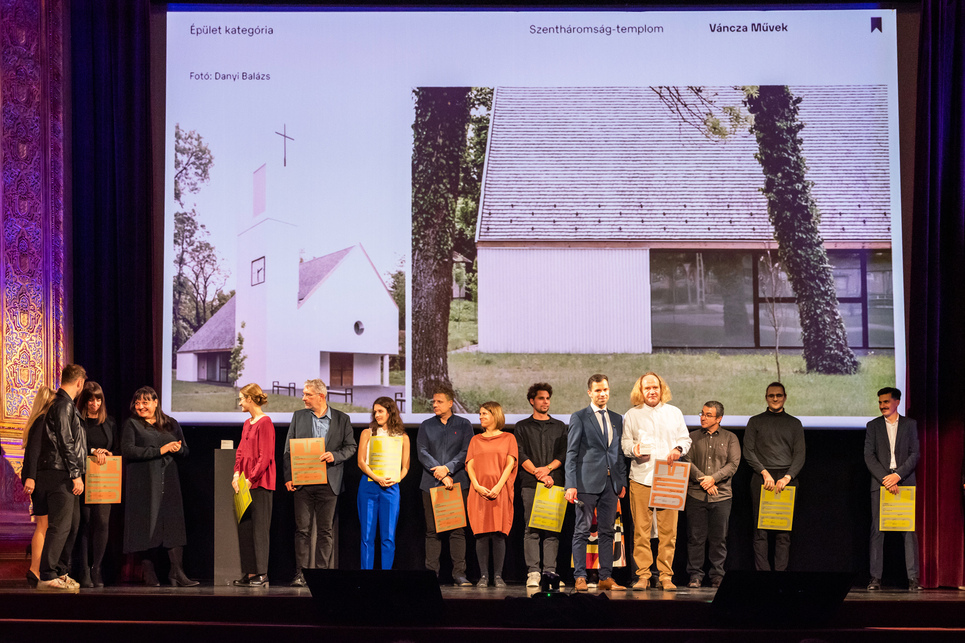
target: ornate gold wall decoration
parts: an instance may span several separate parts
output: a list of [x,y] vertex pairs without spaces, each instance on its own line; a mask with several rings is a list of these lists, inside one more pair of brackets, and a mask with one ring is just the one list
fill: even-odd
[[35,392],[42,383],[53,387],[65,362],[64,303],[65,247],[65,173],[71,164],[65,153],[68,129],[63,104],[69,88],[69,52],[64,52],[65,30],[69,28],[69,15],[64,0],[0,0],[0,109],[3,133],[0,148],[2,163],[0,230],[0,371],[4,380],[0,393],[0,447],[5,455],[0,478],[0,504],[28,502],[17,479],[9,473],[19,474],[22,458],[21,437]]

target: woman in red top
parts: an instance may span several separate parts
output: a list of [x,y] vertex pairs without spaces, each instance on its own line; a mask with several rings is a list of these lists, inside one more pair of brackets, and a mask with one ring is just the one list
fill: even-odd
[[476,587],[484,588],[488,586],[489,578],[488,574],[490,545],[492,545],[494,561],[494,583],[497,588],[506,588],[502,576],[507,538],[513,522],[514,484],[519,450],[513,433],[504,433],[505,418],[501,406],[495,402],[485,402],[480,409],[480,424],[484,432],[471,438],[466,459],[466,468],[473,489],[469,495],[467,511],[470,524],[476,537],[476,549],[481,575]]
[[236,455],[232,487],[238,494],[240,476],[244,475],[249,484],[252,501],[238,525],[242,578],[233,582],[234,586],[251,587],[268,587],[268,572],[269,536],[272,508],[272,497],[275,486],[275,433],[272,421],[261,409],[269,401],[258,384],[252,383],[243,387],[239,394],[239,406],[251,416],[244,424],[241,439]]

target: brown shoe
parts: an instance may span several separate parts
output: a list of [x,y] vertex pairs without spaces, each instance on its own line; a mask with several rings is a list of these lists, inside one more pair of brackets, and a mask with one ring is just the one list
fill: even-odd
[[604,580],[598,582],[598,588],[600,591],[623,590],[627,588],[618,584],[612,578],[608,578]]
[[634,590],[648,590],[650,585],[650,581],[649,577],[638,577],[638,580],[630,587]]
[[577,592],[587,592],[588,590],[587,582],[585,577],[578,577],[575,579],[575,583],[574,587]]
[[667,591],[675,591],[677,588],[670,578],[665,578],[659,580],[659,586],[662,590]]

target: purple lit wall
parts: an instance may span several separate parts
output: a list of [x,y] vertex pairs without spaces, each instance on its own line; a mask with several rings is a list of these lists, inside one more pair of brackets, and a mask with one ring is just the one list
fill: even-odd
[[0,539],[7,539],[21,530],[10,527],[25,520],[27,499],[18,479],[22,459],[21,436],[36,390],[41,385],[55,386],[65,359],[65,287],[70,285],[64,268],[69,265],[69,235],[64,232],[69,189],[65,168],[69,167],[69,112],[65,111],[65,97],[69,96],[69,43],[65,46],[69,12],[64,0],[0,0],[0,102],[2,106],[2,184],[0,188],[2,231],[0,238],[0,326],[2,333],[0,356],[3,384],[0,390],[0,443],[5,459],[0,464]]

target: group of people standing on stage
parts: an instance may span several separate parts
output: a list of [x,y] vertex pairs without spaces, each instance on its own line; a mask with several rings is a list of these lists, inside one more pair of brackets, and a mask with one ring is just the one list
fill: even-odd
[[[425,566],[439,576],[442,538],[448,538],[455,586],[472,586],[466,571],[466,527],[437,533],[432,489],[459,485],[480,568],[478,587],[502,587],[506,545],[513,523],[515,481],[520,468],[524,520],[523,547],[529,587],[560,584],[556,569],[560,533],[529,527],[537,487],[561,487],[576,513],[572,544],[576,591],[588,591],[586,551],[594,522],[598,529],[599,590],[625,589],[612,578],[613,544],[618,503],[628,493],[634,527],[634,589],[676,589],[672,579],[678,511],[649,506],[657,462],[690,462],[687,502],[689,588],[702,587],[709,557],[709,585],[717,588],[723,579],[728,525],[741,448],[736,436],[720,426],[725,407],[719,401],[706,401],[699,416],[701,428],[690,432],[664,378],[650,371],[636,380],[631,393],[632,407],[623,417],[607,408],[610,392],[607,375],[593,374],[587,382],[588,406],[571,414],[569,426],[549,415],[553,386],[536,382],[526,394],[534,413],[507,432],[501,405],[488,401],[479,409],[479,435],[468,419],[453,414],[454,394],[447,386],[436,388],[431,401],[433,416],[421,423],[416,443],[426,529]],[[36,396],[25,437],[24,487],[32,496],[37,525],[28,580],[40,590],[76,592],[80,586],[103,587],[102,562],[107,542],[110,505],[81,504],[88,456],[101,464],[119,450],[126,467],[124,552],[138,554],[145,584],[157,587],[156,554],[165,549],[170,565],[168,580],[174,587],[198,585],[184,574],[181,557],[186,538],[177,462],[189,453],[180,425],[160,410],[157,393],[150,387],[139,388],[131,402],[132,417],[125,421],[118,440],[114,421],[106,413],[103,390],[79,365],[65,367],[57,393],[43,387]],[[303,568],[335,568],[333,523],[339,494],[344,490],[344,463],[354,457],[362,473],[357,499],[362,536],[361,568],[374,568],[377,527],[383,569],[393,568],[400,506],[399,484],[410,471],[410,442],[394,399],[380,396],[373,404],[371,422],[357,442],[348,415],[328,405],[326,384],[316,378],[305,382],[302,398],[306,408],[294,412],[285,439],[282,469],[285,488],[294,495],[296,573],[291,586],[306,586]],[[263,409],[269,400],[258,384],[241,387],[237,405],[251,416],[244,422],[231,484],[237,494],[245,484],[252,501],[238,525],[242,576],[234,586],[267,587],[269,535],[276,475],[274,425]],[[878,392],[880,417],[868,423],[863,456],[872,475],[871,590],[880,589],[883,537],[877,523],[880,488],[897,495],[901,486],[913,485],[919,449],[915,422],[897,414],[901,391],[888,387]],[[778,381],[766,388],[767,409],[747,422],[742,454],[752,470],[751,495],[795,486],[806,456],[803,424],[784,410],[786,391]],[[323,438],[327,482],[295,486],[292,480],[291,439]],[[787,569],[791,532],[755,529],[753,544],[756,569],[771,570],[769,538],[774,537],[773,570]],[[384,435],[403,439],[399,477],[378,475],[369,464],[373,439]],[[909,588],[918,590],[917,540],[913,531],[904,535]],[[654,559],[650,536],[655,521],[657,538],[656,579],[650,579]],[[80,581],[70,577],[71,556]],[[759,503],[752,501],[756,527]]]
[[88,381],[84,367],[70,363],[62,371],[60,388],[55,392],[43,386],[35,397],[27,427],[22,478],[26,492],[31,496],[36,525],[32,543],[32,561],[26,580],[40,591],[75,592],[82,587],[104,587],[102,563],[107,546],[111,505],[84,503],[84,477],[89,457],[102,465],[118,451],[126,462],[126,503],[124,537],[124,553],[136,553],[142,562],[145,584],[160,586],[153,564],[158,550],[165,549],[170,563],[168,581],[177,587],[198,585],[184,574],[181,555],[186,542],[185,523],[176,461],[188,453],[179,424],[160,410],[157,393],[149,386],[137,389],[130,404],[133,416],[124,423],[118,439],[115,421],[106,414],[104,392],[96,382]]

